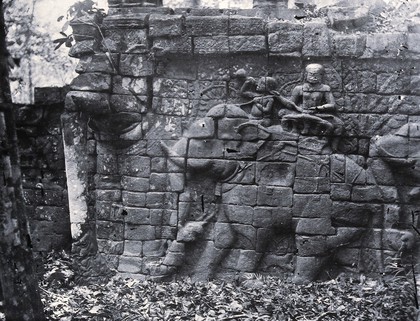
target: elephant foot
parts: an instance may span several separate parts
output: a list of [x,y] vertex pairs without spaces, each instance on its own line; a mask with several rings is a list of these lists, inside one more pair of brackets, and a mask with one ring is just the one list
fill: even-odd
[[298,284],[303,284],[311,282],[316,280],[326,262],[329,257],[302,257],[298,256],[296,260],[296,266],[293,278],[292,277],[292,282]]

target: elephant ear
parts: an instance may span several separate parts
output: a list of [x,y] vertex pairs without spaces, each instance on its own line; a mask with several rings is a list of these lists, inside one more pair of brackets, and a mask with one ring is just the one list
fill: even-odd
[[238,133],[242,136],[243,140],[248,141],[265,140],[269,138],[270,134],[265,128],[258,124],[253,122],[247,122],[242,124],[235,128]]

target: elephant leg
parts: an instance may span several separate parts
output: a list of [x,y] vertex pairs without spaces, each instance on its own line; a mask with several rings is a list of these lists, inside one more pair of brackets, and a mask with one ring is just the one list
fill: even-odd
[[318,276],[320,272],[328,260],[329,256],[314,256],[310,257],[296,256],[296,265],[294,275],[292,281],[297,284],[303,284],[311,282],[315,280]]

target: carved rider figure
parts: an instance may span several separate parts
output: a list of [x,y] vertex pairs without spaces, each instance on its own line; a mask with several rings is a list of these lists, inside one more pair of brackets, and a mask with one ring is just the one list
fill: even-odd
[[335,100],[332,94],[330,86],[322,83],[324,72],[324,67],[319,64],[309,64],[306,68],[306,75],[305,84],[297,86],[293,89],[291,100],[296,104],[302,106],[303,112],[313,113],[324,112],[333,112],[335,109]]

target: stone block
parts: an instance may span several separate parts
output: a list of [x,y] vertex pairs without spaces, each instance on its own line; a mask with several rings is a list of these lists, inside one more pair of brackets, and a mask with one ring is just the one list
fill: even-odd
[[146,200],[146,194],[144,193],[138,192],[122,191],[122,202],[124,206],[145,206]]
[[189,147],[188,152],[188,158],[222,158],[225,150],[223,142],[219,140],[205,139],[190,139]]
[[162,240],[154,240],[150,241],[144,241],[143,246],[143,254],[144,256],[153,257],[158,257],[163,255],[164,253],[164,248],[166,241]]
[[156,238],[156,228],[155,226],[145,225],[136,225],[126,224],[124,231],[124,238],[127,240],[134,240],[138,241],[153,240]]
[[257,203],[257,186],[251,186],[231,184],[223,184],[222,193],[222,204],[244,205],[248,205],[253,206]]
[[414,95],[420,95],[420,76],[411,76],[409,88],[410,88],[410,93]]
[[266,161],[271,161],[292,162],[296,162],[297,157],[298,149],[297,143],[293,141],[266,141],[264,145],[258,150],[257,155],[257,159],[263,159]]
[[192,107],[190,102],[188,99],[170,98],[153,97],[152,108],[157,114],[168,116],[189,116],[191,112]]
[[96,187],[96,188],[105,189],[120,189],[121,187],[121,180],[120,176],[105,175],[95,174],[94,177],[94,183]]
[[129,257],[123,256],[122,255],[119,259],[118,270],[119,272],[134,273],[141,273],[142,269],[143,263],[142,259],[135,257],[127,256]]
[[78,41],[70,48],[68,56],[75,58],[80,58],[87,55],[92,55],[98,52],[99,50],[99,45],[97,40],[80,40],[82,41]]
[[409,51],[413,56],[418,58],[420,54],[420,34],[418,33],[409,33],[407,36],[407,46]]
[[259,262],[259,255],[253,250],[243,250],[239,251],[239,257],[237,263],[237,268],[239,271],[248,272],[254,272],[256,267]]
[[284,230],[288,230],[291,228],[292,220],[292,209],[283,207],[274,208],[270,207],[261,207],[259,206],[255,208],[254,213],[252,225],[259,228],[273,228]]
[[154,65],[151,59],[149,59],[147,55],[133,54],[121,54],[119,70],[121,75],[125,76],[140,77],[151,76],[154,72]]
[[160,227],[156,227],[156,236],[162,238],[162,239],[175,240],[177,236],[178,228],[173,226],[162,226]]
[[384,215],[384,228],[393,228],[397,227],[400,219],[400,213],[401,209],[399,205],[389,204],[385,204],[383,213]]
[[113,201],[117,201],[121,200],[121,190],[104,190],[96,189],[95,191],[96,199],[98,200]]
[[69,213],[67,208],[54,206],[37,206],[35,209],[35,215],[34,219],[36,219],[54,222],[60,222],[65,221],[65,219],[69,217]]
[[110,113],[110,108],[109,99],[107,94],[93,92],[79,91],[70,91],[66,96],[65,103],[65,107],[67,111],[80,111],[84,112],[88,114],[105,114]]
[[329,193],[331,189],[331,183],[329,177],[296,177],[295,182],[293,186],[293,190],[295,193],[306,194],[325,193]]
[[215,247],[217,248],[226,249],[230,249],[234,242],[235,238],[233,233],[231,227],[230,223],[219,223],[219,222],[215,224]]
[[268,39],[269,51],[275,53],[289,54],[300,55],[303,47],[304,34],[303,33],[303,25],[288,22],[284,22],[276,21],[268,24]]
[[297,255],[304,257],[310,256],[314,256],[325,255],[328,250],[326,242],[326,236],[310,236],[296,235]]
[[308,137],[300,137],[298,144],[298,150],[299,154],[304,155],[320,155],[331,154],[332,152],[330,145],[330,138],[324,137],[318,137],[310,136]]
[[188,98],[188,84],[186,80],[182,80],[162,78],[154,78],[153,83],[153,97],[175,98],[179,98],[184,99]]
[[148,192],[146,198],[146,205],[148,208],[169,209],[176,209],[177,207],[177,203],[178,195],[177,193],[161,192]]
[[229,50],[231,53],[256,52],[265,52],[267,49],[266,45],[265,36],[230,36],[228,40],[229,40]]
[[214,137],[215,131],[215,123],[213,119],[209,117],[204,117],[190,124],[187,130],[184,134],[183,136],[189,138],[210,138]]
[[215,35],[227,34],[228,32],[229,20],[229,16],[188,16],[186,19],[186,29],[187,33],[194,36]]
[[263,186],[282,186],[287,187],[293,185],[295,176],[295,165],[290,163],[270,163],[258,162],[256,169],[256,181],[258,185]]
[[181,192],[184,190],[185,186],[185,178],[183,173],[169,173],[168,175],[169,191],[176,192]]
[[231,227],[234,231],[235,235],[235,242],[233,247],[235,248],[249,250],[254,249],[254,251],[256,247],[257,233],[257,229],[254,227],[250,225],[238,224],[232,224]]
[[366,35],[362,34],[334,34],[333,39],[334,48],[336,53],[339,57],[360,57],[365,50],[366,42]]
[[314,195],[308,194],[300,195],[302,194],[295,194],[293,197],[293,217],[306,217],[313,218],[330,217],[332,210],[332,202],[329,195],[325,195],[315,194]]
[[96,169],[98,174],[107,175],[119,174],[118,173],[118,169],[117,156],[112,154],[106,154],[108,155],[102,154],[98,154],[97,159],[97,165]]
[[123,251],[124,256],[141,256],[142,254],[143,242],[141,241],[135,241],[125,240],[124,245],[124,253]]
[[124,209],[126,213],[125,218],[125,222],[130,224],[141,225],[146,225],[151,223],[150,213],[149,209],[145,208],[127,207],[124,208]]
[[111,109],[116,112],[124,112],[145,113],[147,110],[147,96],[127,95],[110,95],[110,101]]
[[346,202],[333,202],[333,209],[331,219],[334,226],[342,226],[363,227],[367,227],[374,217],[382,215],[382,205],[378,204],[371,204],[367,203],[365,204]]
[[171,38],[157,38],[153,40],[153,48],[156,52],[156,56],[173,55],[192,55],[192,37],[184,36],[179,37]]
[[244,119],[238,118],[222,118],[217,121],[218,127],[217,125],[218,131],[217,136],[219,139],[226,140],[242,140],[242,136],[234,129],[236,128],[240,125],[244,123]]
[[332,235],[336,233],[336,229],[332,227],[330,218],[302,218],[298,220],[296,231],[297,234],[306,235]]
[[409,75],[405,73],[400,74],[398,73],[387,74],[389,73],[378,74],[377,79],[378,93],[385,94],[402,94],[406,93],[406,94],[410,93],[410,85],[411,79]]
[[119,58],[117,54],[113,54],[98,53],[93,55],[81,57],[77,66],[76,67],[76,73],[85,73],[100,72],[110,74],[116,74],[118,71]]
[[298,156],[296,167],[296,177],[329,177],[330,169],[330,157],[326,155],[320,155],[312,156]]
[[194,53],[199,54],[226,54],[230,52],[230,47],[229,38],[226,36],[214,36],[210,37],[198,37],[194,38]]
[[122,241],[113,241],[101,239],[97,239],[98,245],[98,251],[101,253],[109,254],[114,255],[119,255],[123,254],[124,248],[124,242]]
[[265,31],[265,23],[263,19],[258,17],[247,17],[243,16],[229,15],[229,35],[263,35]]
[[264,206],[270,206],[291,207],[293,200],[292,193],[293,195],[292,188],[286,187],[269,187],[260,186],[258,189],[258,195],[257,204]]
[[147,178],[136,177],[122,176],[121,183],[123,189],[125,190],[137,192],[145,192],[149,190],[149,179]]
[[111,76],[107,74],[99,73],[85,73],[79,75],[75,78],[73,80],[70,85],[70,90],[91,91],[109,91],[111,87]]
[[381,189],[376,185],[373,185],[369,186],[354,186],[352,190],[352,194],[351,198],[353,201],[360,202],[384,201],[383,194],[382,196]]
[[335,183],[331,184],[331,191],[330,195],[332,200],[336,200],[349,201],[351,198],[351,192],[352,186],[351,184],[339,183]]
[[253,209],[251,206],[231,205],[223,205],[223,208],[222,208],[224,215],[221,215],[219,219],[220,222],[246,224],[251,225],[253,221]]
[[102,221],[97,220],[96,223],[96,233],[98,238],[101,239],[106,239],[114,241],[122,241],[124,238],[124,224],[120,222]]
[[161,15],[151,14],[149,20],[149,36],[153,37],[157,37],[168,36],[168,37],[179,36],[182,34],[184,21],[185,20],[184,16],[180,15]]
[[332,154],[330,158],[330,166],[331,173],[330,175],[332,184],[333,183],[344,183],[345,179],[345,164],[346,158],[344,155],[338,154]]
[[325,23],[315,22],[309,22],[304,25],[304,41],[302,51],[302,55],[307,57],[316,56],[314,57],[327,56],[331,56],[330,37],[328,28]]
[[150,159],[149,157],[129,155],[126,156],[121,154],[118,158],[119,162],[119,173],[123,175],[129,176],[140,177],[144,177],[146,178],[150,176],[151,168],[150,163]]
[[152,190],[163,191],[167,191],[168,189],[168,174],[166,173],[151,173],[150,178],[150,189]]
[[[147,130],[146,138],[150,141],[156,140],[156,141],[168,139],[176,139],[181,137],[182,126],[181,125],[181,118],[176,116],[164,115],[155,115],[154,119],[149,118],[149,122],[154,126],[147,128],[146,126],[144,130]],[[160,142],[158,147],[159,147],[160,154],[158,155],[153,154],[152,156],[157,156],[162,155],[163,152],[160,146]],[[148,146],[149,149],[149,143]]]
[[146,95],[147,93],[147,86],[146,79],[144,78],[137,78],[117,76],[113,76],[113,93],[117,94],[134,95]]
[[379,58],[377,57],[386,58],[396,58],[400,55],[401,45],[406,44],[406,36],[402,33],[375,33],[367,35],[366,45],[366,49],[362,57],[365,58]]
[[[196,80],[197,76],[198,61],[193,60],[189,57],[185,57],[184,55],[173,55],[170,60],[161,60],[157,62],[156,70],[156,74],[160,77],[176,79]],[[164,42],[162,46],[163,48],[165,43]],[[191,45],[192,47],[192,40]]]

